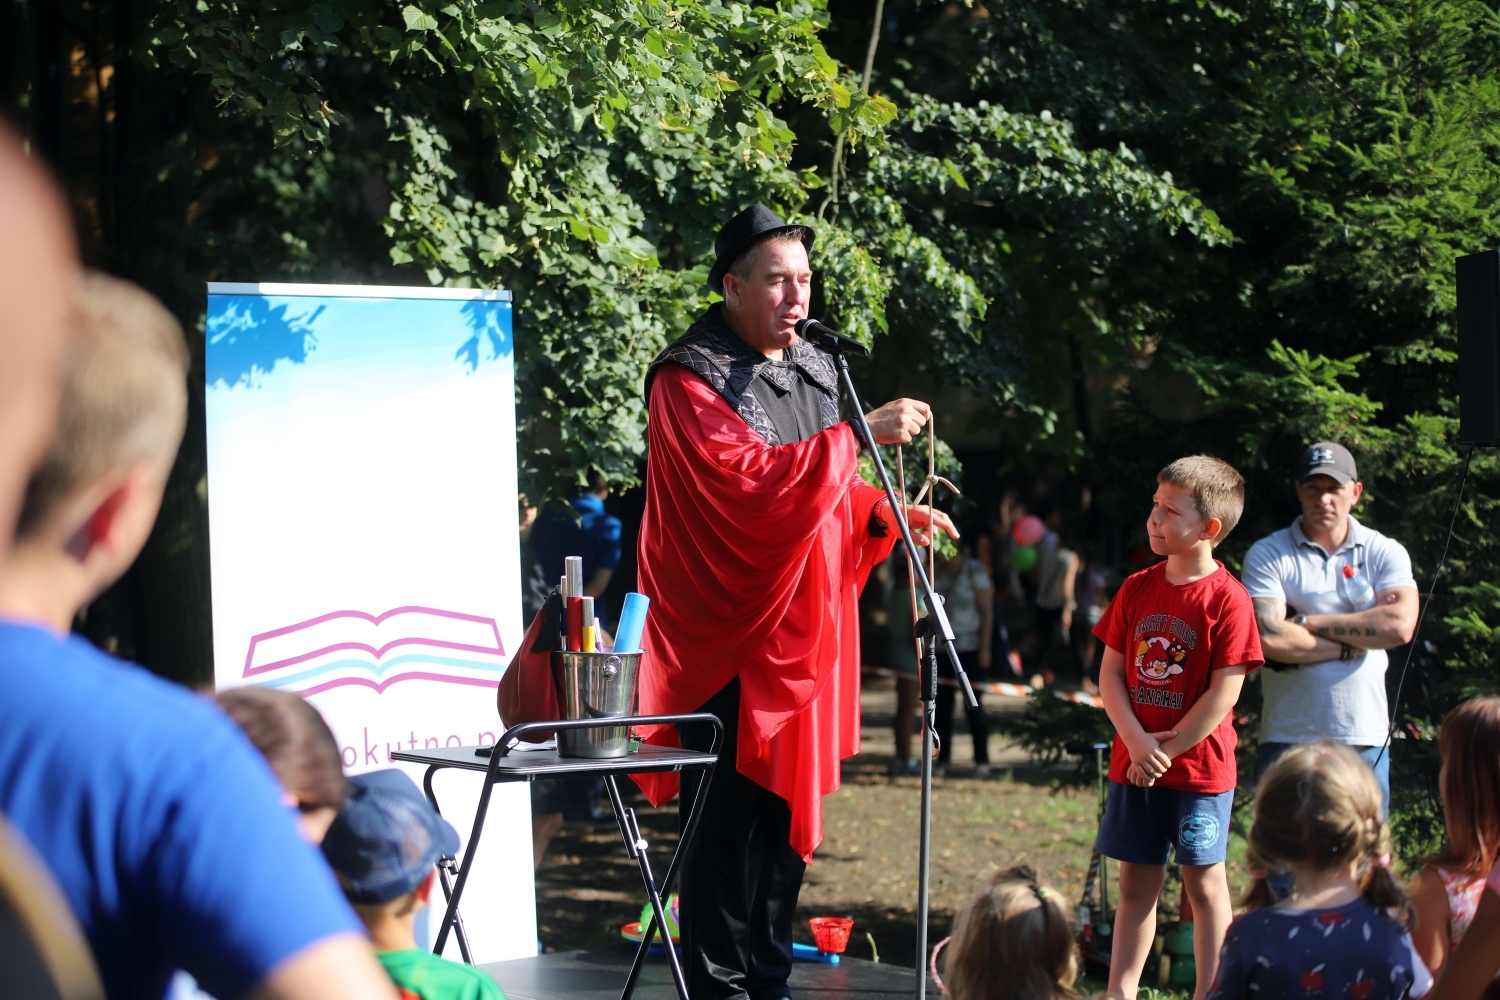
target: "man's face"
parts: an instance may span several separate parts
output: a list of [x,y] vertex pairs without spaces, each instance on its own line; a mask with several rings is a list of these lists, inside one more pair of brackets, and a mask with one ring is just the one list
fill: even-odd
[[1320,531],[1331,531],[1343,522],[1362,495],[1362,484],[1355,480],[1342,484],[1330,476],[1319,474],[1297,483],[1296,488],[1303,512],[1304,529],[1311,528]]
[[69,320],[77,265],[68,221],[60,198],[38,168],[26,158],[9,133],[0,127],[0,294],[0,563],[7,552],[26,482],[50,442],[64,371],[65,352],[70,336]]
[[724,282],[726,319],[734,330],[751,347],[766,354],[785,349],[795,341],[795,323],[807,317],[812,277],[806,250],[800,240],[778,240],[761,244],[750,279],[744,280],[733,274],[725,275]]
[[1198,542],[1218,533],[1220,525],[1217,520],[1204,518],[1199,511],[1195,499],[1190,491],[1171,483],[1159,483],[1147,523],[1148,536],[1153,553],[1162,556],[1179,556],[1188,554]]

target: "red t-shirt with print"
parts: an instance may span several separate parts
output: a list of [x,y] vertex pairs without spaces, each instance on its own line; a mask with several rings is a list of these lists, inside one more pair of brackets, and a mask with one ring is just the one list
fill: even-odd
[[[1147,732],[1171,731],[1208,688],[1213,670],[1247,663],[1253,669],[1264,662],[1251,599],[1243,585],[1216,560],[1216,570],[1208,576],[1188,584],[1174,585],[1165,580],[1165,561],[1127,577],[1093,631],[1108,647],[1124,652],[1127,685],[1135,715]],[[1206,738],[1177,757],[1155,787],[1210,794],[1231,790],[1237,785],[1236,740],[1231,711]],[[1110,779],[1125,785],[1131,757],[1118,733],[1111,752]]]

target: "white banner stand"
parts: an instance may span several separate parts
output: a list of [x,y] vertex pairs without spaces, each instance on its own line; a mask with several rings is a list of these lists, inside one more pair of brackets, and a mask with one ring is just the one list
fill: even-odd
[[[206,403],[214,645],[217,688],[256,683],[298,693],[319,708],[342,748],[347,773],[402,766],[420,786],[423,768],[391,762],[392,750],[495,742],[502,726],[495,706],[498,680],[522,639],[511,301],[507,291],[327,285],[209,283],[206,329]],[[462,912],[477,964],[534,955],[537,937],[528,784],[497,786]],[[482,776],[446,772],[434,781],[447,820],[465,837],[472,826]],[[419,921],[433,940],[438,919]],[[442,913],[441,890],[434,890],[433,908]],[[446,957],[459,958],[451,937]]]

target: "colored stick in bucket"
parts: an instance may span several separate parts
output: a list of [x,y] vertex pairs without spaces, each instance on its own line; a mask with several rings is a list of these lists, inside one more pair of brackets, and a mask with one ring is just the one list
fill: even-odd
[[643,594],[632,592],[626,595],[622,609],[614,647],[614,652],[625,653],[633,653],[642,651],[640,646],[650,599]]
[[566,579],[567,649],[571,651],[581,651],[582,645],[584,620],[582,601],[583,603],[582,557],[568,556],[565,560]]
[[580,642],[579,649],[584,652],[597,652],[595,628],[594,601],[593,597],[583,596],[580,601],[581,609],[580,615],[581,619]]

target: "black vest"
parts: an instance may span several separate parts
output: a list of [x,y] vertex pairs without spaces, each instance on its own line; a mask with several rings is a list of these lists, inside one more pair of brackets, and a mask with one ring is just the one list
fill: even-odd
[[[766,409],[756,397],[752,385],[758,376],[763,376],[785,391],[791,391],[798,374],[789,367],[774,365],[767,357],[751,348],[721,319],[720,304],[715,304],[696,320],[684,335],[664,350],[648,367],[645,380],[645,393],[648,400],[652,381],[659,366],[669,362],[681,363],[699,375],[770,445],[784,444]],[[819,388],[821,429],[826,429],[839,421],[839,399],[836,369],[830,355],[800,339],[784,351],[783,360],[792,364]]]

